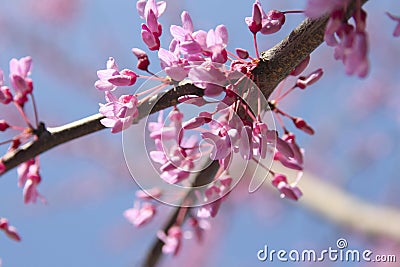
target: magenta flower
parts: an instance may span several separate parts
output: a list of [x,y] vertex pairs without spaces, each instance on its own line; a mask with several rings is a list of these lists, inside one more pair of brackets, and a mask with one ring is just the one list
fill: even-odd
[[194,28],[193,23],[190,16],[188,12],[184,11],[181,15],[182,25],[183,26],[171,25],[170,29],[171,35],[175,38],[171,43],[170,47],[178,46],[179,50],[182,54],[197,54],[202,52],[202,48],[198,41],[198,36],[200,31],[194,33]]
[[217,96],[224,91],[224,87],[222,86],[226,81],[227,79],[224,73],[218,68],[208,62],[206,62],[199,66],[191,68],[188,75],[189,78],[197,87],[205,89],[205,96]]
[[177,255],[180,249],[183,235],[182,232],[181,227],[176,225],[171,227],[168,231],[168,235],[167,235],[162,231],[158,231],[157,235],[160,240],[164,242],[164,244],[162,248],[162,252],[165,254],[170,254]]
[[160,41],[158,37],[154,34],[151,31],[146,24],[142,24],[142,28],[141,35],[142,39],[151,51],[158,50],[160,47]]
[[30,73],[32,65],[32,58],[28,56],[18,60],[14,58],[10,60],[10,81],[12,86],[16,93],[14,97],[15,102],[22,106],[26,102],[28,101],[27,96],[28,94],[32,93],[33,88],[33,84],[32,80],[28,77]]
[[132,95],[123,95],[118,99],[110,92],[106,90],[105,95],[107,102],[106,104],[100,104],[99,112],[106,117],[100,121],[104,126],[112,128],[111,132],[116,133],[126,129],[131,126],[134,120],[138,115],[138,111],[137,107],[138,103],[136,96]]
[[152,10],[153,12],[157,18],[159,17],[165,12],[166,8],[166,2],[164,1],[160,1],[156,3],[155,0],[148,0],[150,1],[143,0],[139,0],[136,5],[136,7],[140,17],[144,19],[146,18],[146,10]]
[[300,76],[297,81],[295,85],[301,89],[305,89],[308,86],[313,84],[319,80],[322,76],[323,74],[323,70],[321,69],[317,69],[317,70],[306,76]]
[[287,177],[281,174],[276,174],[272,180],[272,184],[281,192],[282,196],[297,201],[302,195],[302,193],[298,187],[293,185],[288,184]]
[[[172,140],[176,135],[176,131],[174,127],[165,125],[165,123],[163,117],[163,111],[160,111],[159,114],[157,122],[149,122],[148,128],[150,132],[150,138],[161,141],[161,139],[164,140]],[[159,151],[163,150],[162,146],[161,148],[160,146]],[[157,141],[156,144],[157,146]]]
[[189,64],[187,60],[179,58],[179,56],[169,51],[162,48],[159,49],[158,56],[160,60],[161,66],[161,67],[166,73],[169,76],[174,80],[177,81],[181,81],[185,78],[186,78],[189,72],[189,67],[188,69]]
[[368,74],[369,66],[369,62],[367,57],[368,53],[368,38],[366,32],[356,32],[354,38],[352,47],[347,54],[343,60],[345,67],[346,73],[350,75],[356,74],[358,76],[363,78]]
[[399,37],[400,35],[400,16],[395,16],[391,14],[388,12],[386,13],[389,17],[390,18],[396,22],[397,22],[397,24],[394,31],[393,32],[393,36],[395,37]]
[[126,69],[119,71],[116,63],[114,58],[110,57],[106,64],[107,69],[97,71],[97,75],[99,79],[95,82],[95,86],[98,90],[105,91],[110,91],[114,90],[119,86],[131,86],[136,82],[137,76],[132,70]]
[[250,17],[246,17],[245,20],[246,24],[247,24],[250,31],[254,34],[255,34],[261,30],[262,26],[262,13],[263,11],[261,5],[258,0],[256,0],[256,1],[253,5],[252,16]]
[[197,213],[197,217],[202,218],[206,218],[215,217],[219,210],[221,204],[224,199],[231,188],[232,183],[233,179],[230,177],[227,177],[220,179],[208,188],[205,192],[205,196],[204,201],[210,201],[210,203],[202,206],[198,209]]
[[260,31],[261,34],[271,34],[276,32],[280,30],[285,22],[285,17],[284,13],[281,12],[276,10],[270,10],[265,17],[263,14],[262,27]]
[[211,57],[212,62],[220,63],[222,64],[226,62],[227,60],[227,52],[225,48],[226,48],[228,40],[228,33],[226,27],[223,25],[218,25],[215,30],[209,30],[207,34],[206,43],[204,44],[203,42],[203,49],[206,53],[206,55],[210,55]]
[[262,8],[261,3],[257,0],[254,2],[253,7],[252,17],[246,17],[246,22],[250,31],[254,34],[258,32],[265,34],[271,34],[279,31],[285,22],[285,16],[282,12],[275,10],[271,10],[266,14]]
[[11,239],[15,240],[16,241],[21,241],[21,239],[18,233],[16,228],[14,226],[10,226],[7,219],[5,218],[0,218],[0,230],[3,230],[6,235]]
[[146,24],[142,24],[142,28],[141,35],[143,40],[150,50],[158,50],[160,47],[160,42],[159,38],[162,33],[162,26],[158,23],[158,19],[164,12],[166,8],[166,2],[162,1],[157,3],[153,0],[145,1],[143,0],[138,1],[136,6],[138,11],[139,15],[146,20]]
[[205,132],[201,133],[202,138],[207,142],[213,145],[212,151],[209,157],[213,160],[221,160],[229,156],[232,150],[230,137],[227,134],[223,136],[213,134],[213,133],[208,132]]
[[39,173],[39,163],[36,159],[31,159],[26,162],[19,165],[17,170],[19,178],[18,179],[18,186],[20,187],[24,186],[23,190],[24,202],[26,204],[30,203],[35,203],[39,197],[44,203],[45,201],[44,197],[39,194],[37,190],[37,187],[41,181],[41,177]]
[[156,209],[154,205],[150,203],[144,203],[140,206],[139,202],[135,202],[133,208],[132,208],[125,210],[123,214],[126,219],[135,226],[139,227],[147,223],[153,218],[156,213]]

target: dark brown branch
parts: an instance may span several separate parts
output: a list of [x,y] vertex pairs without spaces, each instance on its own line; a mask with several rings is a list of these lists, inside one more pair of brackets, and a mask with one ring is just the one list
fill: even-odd
[[[209,166],[198,174],[193,185],[193,189],[190,191],[182,202],[183,204],[189,198],[193,196],[191,194],[196,187],[202,184],[206,184],[213,179],[217,171],[218,171],[219,165],[218,161],[213,161]],[[141,266],[146,267],[151,267],[156,266],[161,257],[162,253],[162,249],[163,243],[160,239],[156,238],[153,243]],[[180,208],[176,208],[176,210],[172,213],[163,227],[163,231],[167,233],[169,229],[173,226],[179,214]]]
[[[4,155],[2,160],[6,167],[6,172],[26,161],[50,149],[59,145],[83,136],[87,135],[105,128],[99,121],[104,117],[100,114],[96,114],[59,127],[49,128],[39,132],[37,140],[30,142],[19,148]],[[157,95],[142,104],[138,107],[139,113],[137,121],[148,115],[177,104],[177,99],[181,96],[191,94],[202,96],[204,91],[190,84],[186,84]]]

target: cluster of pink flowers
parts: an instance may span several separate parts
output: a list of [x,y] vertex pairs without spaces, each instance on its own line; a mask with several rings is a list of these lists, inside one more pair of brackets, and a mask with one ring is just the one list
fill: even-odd
[[[309,0],[306,11],[306,15],[314,18],[322,15],[326,13],[331,15],[326,27],[324,39],[329,46],[335,47],[334,55],[335,59],[342,61],[345,67],[345,70],[348,75],[356,75],[360,77],[365,77],[368,73],[369,69],[368,52],[368,35],[366,31],[366,19],[367,15],[365,11],[358,5],[352,15],[355,25],[350,24],[345,18],[347,5],[349,4],[349,0],[326,1],[320,0]],[[360,4],[359,0],[356,4]]]
[[132,125],[133,121],[138,115],[138,111],[137,107],[138,103],[138,98],[134,95],[123,95],[118,98],[111,92],[116,90],[118,86],[130,86],[135,84],[138,76],[136,73],[129,69],[124,69],[120,71],[116,63],[114,58],[110,57],[106,64],[106,69],[97,71],[97,75],[99,79],[95,83],[95,87],[99,90],[104,92],[107,103],[105,104],[100,104],[99,112],[106,117],[100,121],[104,126],[112,128],[112,133],[117,133],[127,128]]
[[[32,57],[24,57],[18,60],[14,58],[10,60],[10,75],[9,75],[11,86],[14,91],[13,94],[7,85],[5,85],[4,78],[4,72],[0,68],[0,103],[4,105],[13,103],[26,123],[28,127],[23,127],[15,125],[3,119],[0,119],[0,131],[12,130],[19,131],[11,140],[3,142],[2,144],[10,143],[9,152],[15,150],[22,144],[37,137],[35,132],[39,126],[38,124],[36,107],[33,96],[33,81],[29,76],[31,72],[32,64]],[[22,164],[18,168],[18,186],[23,188],[23,193],[24,203],[35,203],[38,197],[44,201],[44,198],[37,192],[37,186],[40,184],[41,178],[39,171],[39,159],[37,156],[35,159],[31,159]],[[30,121],[24,109],[25,104],[29,101],[29,96],[31,96],[35,112],[36,128]],[[6,171],[6,166],[1,158],[0,161],[0,174]]]
[[[184,208],[180,209],[181,214],[173,226],[165,232],[160,231],[157,236],[164,242],[163,253],[177,254],[183,238],[183,218],[188,215],[190,225],[198,238],[207,226],[207,219],[216,216],[222,202],[232,188],[233,182],[229,174],[229,167],[233,154],[237,153],[246,161],[264,159],[272,148],[275,161],[279,161],[285,166],[299,171],[303,171],[303,153],[295,141],[294,134],[285,130],[284,137],[279,137],[278,132],[268,127],[260,118],[261,114],[253,114],[241,96],[237,88],[244,76],[252,77],[251,70],[256,67],[259,57],[255,38],[256,58],[252,58],[247,50],[238,48],[234,54],[227,51],[228,35],[226,27],[222,24],[208,31],[196,30],[188,12],[184,11],[181,15],[182,26],[172,25],[169,30],[173,38],[168,49],[161,48],[160,37],[162,33],[162,27],[157,18],[165,11],[166,3],[140,0],[137,4],[138,13],[146,21],[142,25],[141,37],[150,51],[157,50],[161,67],[169,77],[148,77],[167,84],[186,80],[198,87],[204,89],[204,97],[189,95],[178,98],[180,105],[192,104],[200,107],[216,103],[205,97],[221,97],[213,112],[204,111],[192,118],[184,120],[184,115],[176,105],[167,117],[170,123],[164,121],[163,113],[159,112],[158,121],[149,123],[150,138],[154,140],[156,150],[150,151],[150,158],[158,166],[160,178],[168,184],[187,184],[198,159],[202,156],[201,150],[208,151],[212,160],[219,161],[220,167],[217,175],[205,191],[197,196],[205,204],[188,213]],[[103,125],[112,128],[112,132],[118,132],[127,128],[136,117],[138,100],[134,95],[124,96],[118,99],[111,93],[119,86],[132,86],[138,77],[143,78],[130,70],[119,71],[114,59],[110,58],[105,69],[98,72],[99,79],[95,84],[96,88],[106,93],[107,104],[101,105],[100,111],[106,118],[102,120]],[[245,20],[254,37],[258,32],[269,35],[280,30],[285,21],[285,13],[274,10],[266,13],[262,8],[260,2],[256,1],[253,6],[253,15]],[[139,201],[135,202],[134,207],[125,211],[124,215],[134,226],[141,226],[149,222],[156,214],[156,207],[143,192],[139,191]],[[274,177],[271,182],[283,196],[296,201],[302,194],[295,182],[290,184],[286,177],[267,169]],[[317,81],[323,73],[319,70],[307,76],[300,76],[295,86],[288,91],[298,88],[303,89]],[[289,116],[297,128],[311,134],[313,130],[303,119],[291,117],[276,107],[278,99],[271,105],[277,114]],[[150,62],[146,53],[137,48],[131,50],[138,59],[137,68],[150,74],[149,67]],[[309,57],[291,73],[297,76],[305,69],[309,62]],[[147,91],[158,92],[162,86]],[[220,65],[231,61],[230,67]],[[239,109],[245,110],[242,114],[236,114]],[[155,189],[159,197],[163,193],[159,190]]]
[[[137,10],[141,18],[146,21],[141,26],[141,38],[149,50],[158,52],[161,68],[166,73],[167,77],[154,76],[149,69],[150,62],[145,51],[133,47],[132,52],[138,58],[137,68],[153,76],[140,76],[131,70],[119,70],[113,58],[109,59],[106,69],[98,72],[99,79],[95,85],[98,90],[105,91],[107,104],[101,105],[100,111],[106,118],[102,120],[103,125],[112,128],[112,132],[119,132],[129,127],[138,115],[137,105],[172,84],[176,85],[182,81],[189,82],[204,90],[204,96],[190,95],[182,96],[167,117],[170,123],[166,123],[161,111],[157,121],[149,124],[150,137],[154,140],[156,150],[150,151],[150,157],[159,170],[160,178],[168,184],[187,185],[198,160],[204,151],[208,151],[211,160],[218,161],[220,167],[212,182],[203,194],[197,196],[205,204],[195,209],[180,208],[180,213],[174,225],[165,232],[160,231],[157,236],[164,242],[163,253],[177,254],[183,238],[183,224],[185,216],[198,238],[206,227],[206,220],[216,215],[223,200],[234,184],[228,170],[234,153],[239,154],[244,161],[253,161],[257,163],[272,152],[273,159],[288,168],[298,171],[297,179],[293,182],[289,182],[288,177],[264,167],[272,176],[272,185],[280,192],[281,196],[297,201],[303,194],[297,186],[303,170],[303,151],[296,142],[295,134],[285,125],[284,119],[289,119],[294,127],[310,135],[314,134],[314,130],[303,118],[291,116],[278,107],[278,103],[295,89],[304,89],[318,81],[324,73],[321,68],[305,76],[301,75],[309,63],[310,57],[305,58],[290,74],[298,78],[293,86],[282,92],[283,88],[278,88],[275,99],[268,102],[283,130],[283,135],[279,136],[277,131],[269,127],[261,119],[261,111],[253,112],[239,92],[238,87],[244,76],[249,79],[253,78],[252,72],[260,60],[256,37],[257,33],[272,34],[282,29],[288,13],[300,13],[304,11],[264,11],[259,0],[254,1],[251,17],[244,18],[249,30],[253,36],[256,57],[251,57],[247,49],[237,48],[233,54],[227,50],[228,32],[224,25],[220,25],[208,31],[196,30],[188,11],[181,13],[181,25],[171,25],[170,32],[173,37],[167,48],[163,48],[160,39],[163,27],[158,20],[166,9],[166,1],[138,0]],[[305,14],[313,19],[327,13],[330,17],[325,33],[325,40],[327,44],[335,47],[335,58],[343,61],[347,74],[365,77],[368,72],[369,63],[367,57],[368,48],[366,28],[366,13],[358,5],[353,15],[354,26],[345,21],[345,13],[349,0],[324,1],[320,0],[309,0]],[[149,202],[149,197],[140,191],[138,198],[142,200],[135,202],[134,207],[125,211],[124,215],[135,227],[149,223],[156,213],[156,206]],[[150,78],[164,83],[140,94],[150,94],[140,100],[136,99],[139,95],[126,95],[117,98],[111,93],[119,86],[130,86],[135,84],[137,78]],[[202,111],[196,116],[185,120],[184,115],[180,110],[179,105],[194,105],[201,107],[216,103],[208,98],[220,98],[213,111]],[[397,17],[389,14],[390,18],[399,21]],[[157,196],[163,194],[157,188]],[[230,66],[222,65],[230,61]],[[398,26],[394,35],[398,35]]]

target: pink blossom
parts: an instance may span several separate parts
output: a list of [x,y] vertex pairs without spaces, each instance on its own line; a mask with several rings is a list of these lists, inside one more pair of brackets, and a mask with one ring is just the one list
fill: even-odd
[[171,44],[172,48],[175,44],[179,46],[179,51],[183,54],[196,54],[202,52],[202,48],[198,41],[200,41],[198,37],[202,35],[204,31],[199,31],[194,33],[194,28],[193,23],[190,16],[188,12],[185,11],[181,13],[182,26],[171,25],[170,29],[171,35],[175,38]]
[[385,13],[389,16],[389,18],[393,20],[398,23],[397,24],[394,31],[393,32],[393,36],[395,37],[399,37],[400,35],[400,16],[395,16],[391,14],[388,12]]
[[97,71],[97,75],[99,79],[95,82],[95,86],[98,90],[105,91],[110,91],[114,90],[119,86],[131,86],[136,82],[137,76],[132,70],[126,69],[119,71],[116,62],[111,56],[108,60],[106,65],[107,69]]
[[327,13],[330,13],[335,10],[345,8],[349,2],[349,0],[328,0],[330,1],[322,0],[308,0],[307,3],[305,10],[305,14],[309,17],[312,18],[316,18],[321,16]]
[[220,94],[224,91],[224,87],[220,86],[225,83],[227,79],[224,73],[218,68],[208,62],[206,62],[201,65],[196,67],[191,68],[188,75],[189,79],[197,86],[201,88],[205,89],[205,96],[216,96]]
[[189,72],[188,64],[187,60],[179,58],[179,56],[169,51],[162,48],[161,48],[158,53],[158,57],[159,57],[162,69],[166,72],[166,74],[176,81],[180,81],[187,77],[187,76]]
[[285,17],[284,13],[281,12],[276,10],[270,10],[267,14],[267,15],[263,17],[262,26],[260,33],[265,34],[271,34],[276,32],[279,31],[285,22]]
[[201,242],[203,241],[203,236],[204,230],[206,230],[210,228],[210,224],[208,221],[208,220],[203,219],[199,219],[192,217],[191,216],[188,220],[189,225],[193,228],[194,232],[195,235],[198,241]]
[[[176,131],[174,127],[172,127],[166,126],[163,117],[163,111],[160,111],[159,114],[157,122],[149,122],[148,128],[150,132],[150,138],[157,140],[161,140],[161,139],[165,140],[169,140],[173,139],[176,135]],[[159,149],[162,150],[162,148]]]
[[32,93],[33,87],[33,80],[28,77],[30,74],[32,63],[32,58],[28,56],[29,57],[24,57],[18,60],[14,58],[10,60],[10,81],[12,86],[16,93],[14,97],[14,101],[22,106],[26,102],[28,101],[27,96],[28,94]]
[[137,68],[141,70],[148,71],[148,67],[150,64],[150,62],[147,55],[143,50],[136,48],[132,48],[132,53],[137,57],[138,61]]
[[211,203],[201,206],[198,210],[197,217],[202,218],[206,218],[215,217],[219,210],[221,204],[224,199],[231,188],[232,183],[233,179],[229,177],[220,178],[212,185],[205,191],[205,196],[204,201],[208,201]]
[[145,10],[152,10],[155,15],[157,18],[159,17],[165,12],[166,8],[166,2],[164,1],[160,1],[156,3],[155,0],[148,0],[150,1],[143,0],[139,0],[136,5],[136,7],[140,17],[144,19],[145,19]]
[[285,22],[285,14],[279,11],[275,10],[271,10],[266,14],[262,8],[261,3],[257,0],[254,2],[253,7],[252,17],[246,17],[246,22],[250,31],[254,34],[258,32],[265,34],[271,34],[279,31]]
[[250,31],[254,34],[261,30],[262,26],[262,8],[258,0],[256,0],[256,1],[253,5],[252,16],[250,17],[246,17],[245,20],[247,24]]
[[279,150],[275,152],[274,156],[274,160],[280,161],[285,167],[296,170],[303,170],[303,152],[300,148],[295,141],[295,137],[293,133],[289,133],[283,136],[283,140],[289,147],[291,151],[292,155],[286,155],[280,152]]
[[[213,30],[208,31],[206,41],[206,47],[202,49],[209,53],[211,57],[212,62],[220,63],[222,64],[226,62],[227,60],[227,52],[225,48],[226,48],[228,40],[228,33],[226,28],[224,25],[220,25],[216,27],[215,31]],[[204,47],[204,42],[203,45]]]
[[136,96],[132,95],[123,95],[118,99],[110,92],[106,90],[105,95],[107,102],[106,104],[100,104],[99,112],[106,117],[100,121],[104,126],[112,128],[111,132],[116,133],[126,129],[131,126],[134,120],[138,115],[138,111],[137,107],[138,103]]
[[335,32],[339,31],[342,26],[343,22],[343,19],[345,15],[344,10],[340,9],[339,9],[332,12],[326,26],[324,37],[325,42],[330,46],[336,46],[338,43],[335,36]]
[[310,74],[306,76],[300,76],[297,81],[295,85],[301,89],[305,89],[308,86],[313,84],[319,80],[321,78],[323,74],[323,70],[320,68]]
[[214,133],[208,132],[205,132],[201,133],[202,138],[207,142],[211,143],[213,146],[212,153],[211,151],[210,158],[213,160],[220,160],[229,156],[231,152],[232,148],[231,147],[231,141],[229,137],[227,134],[223,136],[212,134]]
[[157,236],[158,236],[160,240],[164,242],[164,244],[162,248],[162,252],[165,254],[170,254],[177,255],[180,249],[183,235],[180,226],[175,225],[168,229],[168,235],[167,235],[162,231],[158,231]]
[[194,129],[199,127],[205,124],[205,123],[209,123],[212,119],[212,114],[208,112],[202,112],[198,115],[200,116],[195,117],[184,123],[183,128],[184,129]]
[[19,178],[18,181],[18,186],[20,187],[24,186],[23,190],[24,202],[26,204],[31,203],[35,203],[37,200],[37,198],[40,198],[42,202],[46,202],[45,201],[44,197],[39,194],[37,190],[37,187],[41,181],[41,177],[39,173],[39,163],[36,159],[31,159],[26,162],[19,165],[17,170]]
[[[189,177],[190,171],[194,166],[193,160],[196,158],[196,152],[195,148],[197,147],[197,139],[193,137],[186,139],[183,138],[182,122],[183,114],[176,108],[171,112],[170,117],[171,122],[169,126],[165,126],[161,112],[158,118],[158,122],[149,123],[150,137],[155,140],[156,147],[156,151],[150,151],[150,157],[155,162],[161,164],[160,170],[161,172],[160,178],[170,184],[175,184],[180,182]],[[168,147],[164,147],[163,140],[175,140],[176,144]]]
[[154,34],[151,31],[146,24],[142,24],[141,37],[144,42],[148,47],[150,51],[158,50],[160,47],[160,41],[158,37]]
[[360,77],[364,77],[368,74],[369,66],[369,62],[367,57],[368,53],[368,38],[366,32],[355,32],[354,38],[352,46],[350,50],[346,54],[343,60],[345,65],[345,69],[347,74],[351,75],[355,74]]
[[150,203],[144,203],[140,206],[139,202],[134,202],[134,207],[129,209],[125,210],[123,215],[128,221],[134,225],[134,226],[139,227],[147,223],[153,218],[156,213],[156,209],[154,205]]
[[156,3],[155,0],[144,1],[143,0],[138,1],[136,6],[138,11],[139,15],[146,20],[146,24],[142,24],[142,28],[141,35],[143,40],[150,50],[158,50],[160,47],[160,42],[159,38],[162,33],[162,26],[158,23],[158,19],[164,12],[166,8],[166,2],[162,1]]
[[31,159],[19,165],[17,169],[18,177],[18,187],[22,187],[26,182],[28,178],[28,175],[30,167],[31,166],[35,164],[35,160],[33,159]]
[[16,228],[14,226],[10,226],[7,219],[5,218],[0,218],[0,230],[3,230],[7,236],[11,239],[15,240],[16,241],[21,241],[21,239],[18,233]]
[[288,184],[287,180],[285,175],[280,174],[276,174],[272,180],[272,184],[281,192],[283,196],[296,201],[302,196],[302,193],[298,187],[293,185]]
[[4,85],[4,74],[3,70],[0,69],[0,103],[5,104],[7,104],[11,102],[13,98],[9,88],[8,87]]

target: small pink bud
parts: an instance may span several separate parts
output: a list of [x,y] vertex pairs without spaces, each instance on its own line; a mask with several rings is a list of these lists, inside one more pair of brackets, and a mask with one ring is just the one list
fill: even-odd
[[8,237],[13,240],[17,241],[21,241],[21,238],[17,232],[16,228],[12,226],[9,226],[6,232],[5,232]]
[[295,85],[301,89],[305,89],[308,86],[313,84],[319,80],[322,76],[323,74],[323,70],[321,69],[317,69],[317,70],[313,72],[307,76],[303,76],[299,77]]
[[0,218],[0,230],[3,230],[7,236],[11,239],[15,240],[16,241],[20,241],[21,239],[15,227],[11,226],[8,224],[8,220],[5,218]]
[[8,123],[4,120],[0,120],[0,131],[4,131],[10,127]]
[[293,121],[296,127],[301,130],[308,134],[313,135],[315,133],[313,129],[301,118],[294,118]]
[[247,50],[240,48],[236,48],[236,54],[237,54],[239,58],[243,59],[247,59],[249,56],[249,54]]
[[147,55],[143,50],[136,48],[132,48],[132,53],[137,57],[138,61],[137,68],[141,70],[147,71],[150,64],[150,62]]

